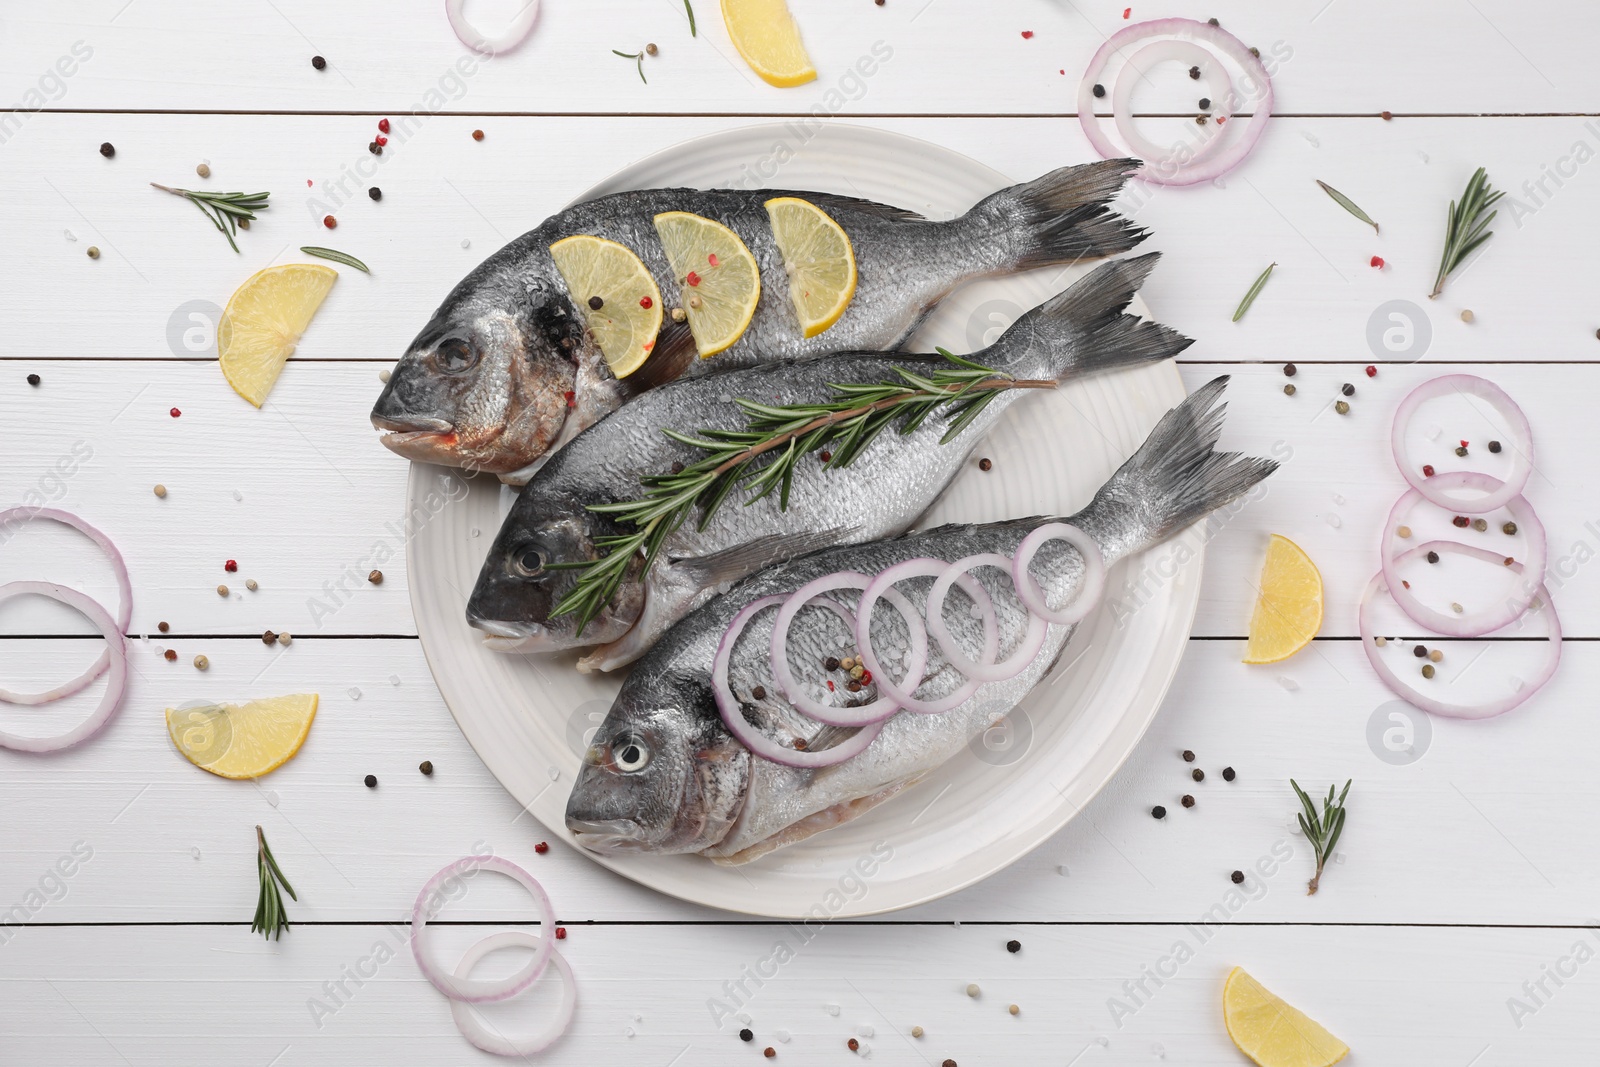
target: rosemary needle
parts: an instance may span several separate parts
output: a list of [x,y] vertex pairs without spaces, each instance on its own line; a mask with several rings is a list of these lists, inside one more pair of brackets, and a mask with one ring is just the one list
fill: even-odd
[[643,70],[643,59],[645,54],[642,50],[636,53],[628,53],[613,49],[613,54],[626,59],[630,59],[636,61],[637,69],[642,82],[648,83]]
[[252,932],[260,932],[266,940],[281,939],[282,931],[289,928],[279,887],[288,892],[291,899],[298,900],[294,890],[278,866],[267,843],[261,825],[256,825],[256,833],[258,844],[258,872],[260,887],[257,909],[251,927]]
[[344,264],[360,270],[367,273],[371,273],[369,268],[362,262],[349,254],[332,249],[315,246],[301,246],[300,251],[308,255]]
[[1331,198],[1348,212],[1361,221],[1373,227],[1376,234],[1380,232],[1379,224],[1370,217],[1367,213],[1341,192],[1321,180],[1316,180],[1316,184]]
[[1274,261],[1258,276],[1241,301],[1232,317],[1233,323],[1241,320],[1250,308],[1266,283],[1276,266]]
[[685,6],[692,37],[697,37],[697,32],[694,11],[690,0],[684,0],[684,6]]
[[1447,277],[1474,251],[1494,234],[1486,229],[1498,212],[1487,210],[1504,195],[1502,191],[1494,191],[1487,181],[1485,168],[1479,167],[1471,177],[1459,202],[1452,200],[1447,217],[1447,232],[1440,267],[1430,299],[1440,295]]
[[1313,895],[1317,892],[1326,861],[1332,856],[1345,824],[1344,802],[1353,783],[1349,779],[1335,800],[1334,786],[1330,786],[1320,814],[1311,799],[1292,778],[1291,785],[1302,806],[1302,812],[1297,816],[1300,827],[1313,849],[1316,861],[1315,873],[1309,882],[1307,895]]
[[224,236],[236,253],[240,251],[234,240],[240,222],[248,222],[256,219],[255,211],[265,209],[268,205],[269,192],[247,193],[222,193],[174,188],[151,182],[153,187],[190,200],[207,216]]

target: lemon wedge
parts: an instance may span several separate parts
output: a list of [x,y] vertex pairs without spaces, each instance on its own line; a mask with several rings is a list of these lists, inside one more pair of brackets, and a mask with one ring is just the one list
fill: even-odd
[[631,250],[615,242],[586,234],[562,239],[549,246],[549,252],[613,374],[620,380],[637,370],[650,355],[663,321],[661,293],[644,264]]
[[339,275],[330,267],[312,264],[287,264],[259,270],[234,292],[223,312],[217,331],[219,362],[224,376],[237,393],[258,408],[262,405],[308,325]]
[[790,286],[790,296],[806,338],[816,336],[836,323],[848,306],[856,288],[857,272],[851,243],[846,233],[827,213],[808,201],[792,197],[779,197],[765,202],[776,242],[782,255]]
[[1323,618],[1323,586],[1319,570],[1302,549],[1287,538],[1273,534],[1261,573],[1259,594],[1251,620],[1244,662],[1248,664],[1269,664],[1286,659],[1305,647],[1319,631]]
[[1235,967],[1229,975],[1223,991],[1223,1013],[1228,1034],[1238,1048],[1260,1067],[1328,1067],[1341,1061],[1350,1049],[1320,1025],[1264,988],[1241,968]]
[[283,765],[299,751],[310,729],[318,707],[317,694],[297,694],[233,704],[216,704],[166,710],[167,728],[176,747],[191,763],[218,776],[234,779],[258,778]]
[[734,45],[744,60],[763,80],[776,87],[794,87],[814,80],[817,75],[801,41],[799,32],[785,0],[722,0],[721,5],[725,24]]
[[733,230],[713,220],[687,212],[664,212],[653,219],[664,250],[680,287],[687,321],[701,358],[707,358],[733,345],[750,324],[761,295],[759,267],[745,244]]

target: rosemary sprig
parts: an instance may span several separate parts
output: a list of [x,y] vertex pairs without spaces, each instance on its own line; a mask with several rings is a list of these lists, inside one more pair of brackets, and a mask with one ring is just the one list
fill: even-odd
[[684,6],[685,6],[692,37],[697,37],[697,31],[694,11],[690,0],[684,0]]
[[265,209],[268,205],[269,192],[249,193],[220,193],[174,188],[152,182],[153,187],[190,200],[208,217],[229,242],[236,253],[240,251],[234,240],[240,222],[247,223],[256,219],[255,211]]
[[921,375],[905,367],[896,368],[900,380],[871,383],[830,383],[834,399],[816,404],[769,405],[741,398],[734,400],[748,418],[744,430],[707,430],[695,435],[664,429],[672,439],[705,452],[704,458],[677,471],[643,478],[645,492],[639,499],[589,506],[590,510],[636,527],[634,531],[596,539],[604,555],[595,560],[555,566],[580,570],[575,586],[553,609],[553,616],[576,615],[579,635],[613,597],[636,558],[642,557],[642,574],[652,566],[663,542],[699,507],[699,526],[703,529],[717,509],[736,489],[745,492],[747,505],[777,492],[781,508],[786,508],[796,467],[804,456],[828,448],[825,468],[836,470],[849,465],[883,431],[900,419],[899,433],[910,434],[941,408],[951,419],[939,443],[956,438],[1003,390],[1056,388],[1054,380],[1019,379],[939,349],[949,365]]
[[257,824],[256,833],[258,844],[258,871],[260,882],[260,890],[257,907],[251,928],[251,932],[259,932],[268,940],[281,939],[281,933],[290,926],[284,911],[279,885],[290,894],[291,899],[298,900],[295,892],[279,868],[265,839],[262,827]]
[[1343,805],[1352,783],[1349,779],[1335,801],[1334,787],[1330,785],[1321,815],[1310,798],[1292,778],[1291,784],[1304,810],[1298,815],[1299,825],[1313,848],[1316,860],[1316,870],[1308,885],[1308,896],[1317,892],[1325,864],[1332,855],[1344,827],[1346,813]]
[[1276,266],[1274,261],[1258,276],[1241,301],[1232,317],[1233,323],[1241,320],[1252,305],[1266,283]]
[[643,59],[646,53],[642,50],[636,53],[628,53],[613,49],[613,54],[626,59],[636,60],[637,70],[642,82],[649,84],[643,70]]
[[328,248],[316,246],[301,246],[300,251],[308,255],[344,264],[370,274],[370,269],[362,262],[349,254]]
[[1314,180],[1319,187],[1332,199],[1359,220],[1373,227],[1375,233],[1380,233],[1379,224],[1375,221],[1363,210],[1345,195],[1321,180]]
[[1479,167],[1471,177],[1459,202],[1452,201],[1447,218],[1447,231],[1440,267],[1430,299],[1440,296],[1447,277],[1476,249],[1494,234],[1486,229],[1498,213],[1487,210],[1503,196],[1503,191],[1494,191],[1487,182],[1485,168]]

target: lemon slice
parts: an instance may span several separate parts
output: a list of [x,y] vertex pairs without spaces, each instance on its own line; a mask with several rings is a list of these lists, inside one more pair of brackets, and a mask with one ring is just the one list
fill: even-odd
[[549,246],[549,252],[616,379],[624,378],[638,369],[650,355],[663,321],[661,293],[640,258],[623,245],[599,237],[580,235],[562,239]]
[[1319,570],[1301,548],[1287,538],[1273,534],[1260,578],[1260,590],[1251,621],[1244,663],[1265,664],[1284,660],[1306,646],[1317,634],[1323,620],[1323,587]]
[[790,295],[806,338],[816,336],[836,323],[848,306],[856,289],[857,273],[851,244],[847,235],[828,214],[804,199],[781,196],[765,202],[776,242],[783,257],[790,284]]
[[1229,975],[1223,991],[1223,1012],[1228,1034],[1238,1048],[1260,1067],[1327,1067],[1341,1061],[1350,1049],[1320,1025],[1264,988],[1241,968],[1235,967]]
[[318,705],[317,694],[298,694],[251,701],[241,704],[217,704],[165,710],[169,733],[178,750],[196,766],[225,778],[240,779],[258,778],[281,766],[298,752],[312,725]]
[[228,382],[240,396],[259,408],[271,390],[290,355],[337,278],[338,271],[316,264],[287,264],[259,270],[234,292],[222,314],[217,333],[220,366]]
[[667,212],[653,217],[664,250],[680,287],[687,320],[701,359],[720,353],[738,340],[751,321],[760,298],[759,268],[752,254],[734,231],[713,220],[685,212]]
[[777,87],[792,87],[814,80],[817,76],[800,38],[799,32],[785,0],[722,0],[721,6],[725,24],[734,45],[747,64],[764,80]]

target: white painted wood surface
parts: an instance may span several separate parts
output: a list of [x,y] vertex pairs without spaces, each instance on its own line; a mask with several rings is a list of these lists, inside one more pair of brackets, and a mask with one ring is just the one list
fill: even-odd
[[[394,931],[428,873],[483,843],[532,867],[551,889],[583,991],[576,1031],[549,1062],[741,1064],[771,1043],[784,1063],[835,1063],[852,1032],[887,1063],[1238,1063],[1215,1008],[1227,967],[1241,963],[1351,1042],[1354,1063],[1578,1063],[1591,1047],[1598,972],[1574,963],[1575,942],[1594,948],[1596,862],[1588,843],[1600,609],[1590,558],[1600,549],[1593,296],[1600,272],[1586,245],[1600,214],[1587,164],[1567,173],[1579,143],[1599,152],[1592,10],[1577,2],[1397,6],[1366,0],[1131,11],[1217,18],[1251,43],[1292,49],[1278,77],[1280,117],[1253,159],[1220,187],[1161,191],[1128,204],[1168,256],[1145,293],[1157,316],[1197,338],[1183,369],[1190,384],[1234,373],[1228,443],[1250,451],[1291,450],[1268,492],[1213,539],[1194,641],[1166,709],[1119,779],[1058,837],[1010,870],[961,894],[892,918],[820,931],[733,922],[613,877],[567,848],[532,854],[542,833],[488,775],[448,717],[415,641],[399,539],[404,471],[365,424],[379,373],[463,272],[607,172],[688,136],[811,109],[938,141],[1022,178],[1090,154],[1070,110],[1075,75],[1126,6],[1020,0],[980,11],[958,0],[794,1],[822,78],[792,92],[761,85],[738,62],[709,0],[690,39],[678,0],[546,5],[533,41],[452,84],[446,74],[461,54],[435,2],[320,4],[99,1],[0,10],[0,355],[0,409],[10,430],[0,501],[53,500],[107,529],[127,553],[135,582],[133,690],[120,720],[91,746],[50,760],[0,752],[0,923],[0,987],[0,1064],[312,1064],[486,1062],[459,1038]],[[1384,763],[1388,700],[1350,636],[1383,514],[1402,488],[1385,444],[1392,406],[1415,382],[1476,364],[1529,410],[1540,449],[1530,496],[1546,521],[1567,640],[1559,677],[1526,708],[1488,724],[1435,721],[1416,763]],[[254,269],[324,242],[362,255],[374,276],[347,271],[263,412],[245,410],[186,330]],[[298,759],[257,784],[211,780],[171,751],[160,709],[191,699],[319,691],[319,722]],[[1330,604],[1323,639],[1285,666],[1255,670],[1237,663],[1261,543],[1272,530],[1299,540],[1323,568]],[[0,608],[0,654],[9,683],[44,686],[94,655],[79,619],[16,601]],[[1488,253],[1427,302],[1447,202],[1480,163],[1510,193]],[[1312,784],[1355,777],[1343,853],[1315,899],[1300,892],[1310,861],[1293,830],[1288,775]],[[0,580],[48,575],[111,598],[105,567],[64,531],[36,528],[7,542]],[[274,205],[234,255],[189,206],[148,189],[148,181],[273,189]],[[245,931],[255,892],[249,828],[262,822],[301,894],[295,931],[270,947]],[[442,107],[376,165],[384,201],[327,193],[366,153],[377,116],[405,114],[444,78]],[[786,938],[799,950],[748,1002],[755,1048],[707,1006]],[[1429,319],[1427,352],[1374,352],[1368,322],[1396,298]],[[484,879],[449,917],[488,923],[529,919],[513,890]],[[1183,938],[1197,954],[1149,998],[1124,991]],[[1231,907],[1229,871],[1251,868],[1281,840],[1294,855]],[[380,942],[398,954],[348,997],[326,991]],[[1373,236],[1316,190],[1313,177],[1342,188],[1384,224]],[[78,701],[46,710],[0,707],[0,725],[22,729],[84,711]],[[1280,268],[1244,322],[1227,321],[1250,279],[1274,259]],[[608,49],[660,43],[645,86]],[[894,53],[857,86],[843,71],[881,39]],[[483,930],[441,927],[447,959]],[[549,1008],[525,1004],[493,1017],[511,1028]],[[1357,385],[1348,418],[1328,407],[1342,381]],[[1224,926],[1201,945],[1193,924],[1209,911]],[[1285,359],[1299,363],[1296,398],[1281,395]],[[259,643],[265,628],[297,634],[289,649]],[[1532,654],[1499,642],[1486,665]],[[383,585],[355,581],[382,558]],[[1190,782],[1185,747],[1209,776]],[[56,67],[80,40],[93,54]]]

